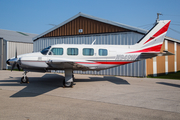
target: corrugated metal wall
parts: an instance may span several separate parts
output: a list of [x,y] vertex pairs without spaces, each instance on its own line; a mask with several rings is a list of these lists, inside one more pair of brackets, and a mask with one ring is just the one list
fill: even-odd
[[4,56],[3,61],[3,69],[6,69],[7,63],[6,65],[7,55],[7,41],[5,39],[3,42],[3,58]]
[[7,54],[7,59],[11,58],[15,56],[15,51],[17,46],[17,55],[19,55],[27,53],[32,53],[33,51],[33,44],[32,43],[28,43],[14,42],[9,42],[8,40],[7,45],[7,50],[8,56]]
[[6,41],[2,38],[0,38],[0,70],[5,69],[6,69],[6,65],[7,55],[7,41]]
[[[143,35],[141,34],[136,33],[132,32],[120,32],[118,33],[114,33],[98,34],[88,35],[70,36],[55,37],[45,38],[41,38],[35,41],[34,42],[34,51],[36,52],[42,50],[42,49],[51,45],[58,44],[91,44],[96,38],[96,42],[93,44],[119,45],[131,45],[136,43]],[[144,60],[142,61],[141,61],[125,65],[109,69],[100,71],[99,72],[95,71],[88,71],[84,72],[80,71],[76,71],[73,73],[88,74],[109,75],[130,76],[138,76],[142,77],[145,76],[146,72],[145,71],[145,60]]]
[[4,69],[3,68],[3,40],[4,39],[0,38],[0,70]]

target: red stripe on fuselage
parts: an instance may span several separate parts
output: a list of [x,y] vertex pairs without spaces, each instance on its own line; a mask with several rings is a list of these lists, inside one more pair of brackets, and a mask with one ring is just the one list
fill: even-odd
[[151,47],[144,49],[136,51],[128,52],[129,53],[136,53],[149,52],[160,52],[162,44],[159,44],[159,45]]
[[94,61],[92,62],[76,62],[74,63],[81,64],[101,64],[99,63]]
[[102,64],[115,65],[122,65],[134,62],[135,61],[92,61],[95,63],[89,62],[77,62],[75,63],[82,64],[99,64],[97,65]]
[[122,65],[130,63],[134,62],[132,61],[124,61],[126,62],[118,61],[111,61],[103,62],[105,61],[101,62],[98,61],[98,63],[103,64],[109,64],[118,65]]

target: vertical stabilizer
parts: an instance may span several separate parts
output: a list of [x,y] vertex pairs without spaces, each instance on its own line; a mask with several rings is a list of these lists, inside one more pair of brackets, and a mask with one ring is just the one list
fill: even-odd
[[162,44],[163,44],[164,38],[166,34],[171,21],[169,20],[161,20],[163,21],[158,21],[158,23],[143,37],[138,43],[133,46],[133,49],[136,49],[137,51],[130,52],[130,53],[139,52],[160,52]]

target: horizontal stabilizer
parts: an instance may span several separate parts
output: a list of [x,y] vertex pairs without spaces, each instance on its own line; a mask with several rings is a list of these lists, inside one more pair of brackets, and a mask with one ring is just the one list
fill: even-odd
[[137,59],[141,60],[151,58],[158,56],[163,56],[174,55],[174,54],[168,51],[164,51],[161,53],[156,53],[150,52],[152,53],[148,52],[150,53],[141,53],[140,57]]
[[158,54],[158,56],[163,56],[174,55],[174,54],[168,51],[163,51],[163,52]]

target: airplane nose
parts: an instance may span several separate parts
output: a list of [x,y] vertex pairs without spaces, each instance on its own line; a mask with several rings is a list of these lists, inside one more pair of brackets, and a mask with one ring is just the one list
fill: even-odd
[[6,64],[10,65],[9,59],[10,60],[9,58],[6,62]]

